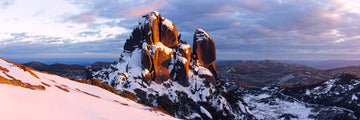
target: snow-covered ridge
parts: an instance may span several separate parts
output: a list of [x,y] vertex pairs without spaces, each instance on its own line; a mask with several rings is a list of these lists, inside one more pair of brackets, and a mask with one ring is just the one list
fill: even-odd
[[[166,120],[175,119],[173,117],[125,98],[119,96],[96,86],[80,83],[62,77],[33,70],[29,68],[22,68],[22,66],[13,63],[0,58],[0,113],[1,119],[11,120],[22,119],[35,119],[46,120],[51,119],[55,120],[74,119],[98,120],[99,119],[146,119],[157,120],[161,119]],[[43,89],[33,89],[22,86],[24,84],[32,86],[42,86]],[[11,84],[15,81],[22,84]]]
[[120,59],[109,67],[101,70],[92,70],[92,77],[107,83],[116,89],[119,93],[130,92],[136,95],[138,99],[137,101],[146,105],[161,108],[177,118],[184,119],[253,119],[254,117],[247,110],[246,106],[237,98],[231,98],[232,95],[226,91],[221,80],[217,80],[215,68],[216,53],[215,44],[208,33],[201,29],[197,30],[194,35],[198,35],[205,40],[198,42],[194,42],[192,47],[197,49],[192,50],[190,45],[180,39],[176,26],[169,20],[162,16],[157,12],[152,12],[144,16],[141,21],[131,34],[130,38],[125,41],[124,50],[121,54]]

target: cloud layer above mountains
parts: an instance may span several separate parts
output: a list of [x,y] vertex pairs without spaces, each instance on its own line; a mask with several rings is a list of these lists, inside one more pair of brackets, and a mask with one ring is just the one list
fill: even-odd
[[116,1],[112,0],[39,0],[34,1],[20,0],[0,0],[0,57],[6,57],[90,57],[119,57],[125,40],[129,37],[131,31],[137,24],[139,17],[146,13],[156,10],[175,23],[184,40],[191,44],[194,31],[198,28],[206,30],[211,34],[216,44],[218,59],[271,59],[310,60],[345,59],[355,59],[360,58],[360,47],[358,47],[360,40],[360,2],[354,0],[240,0],[207,1],[203,0],[143,0],[139,1],[127,0]]

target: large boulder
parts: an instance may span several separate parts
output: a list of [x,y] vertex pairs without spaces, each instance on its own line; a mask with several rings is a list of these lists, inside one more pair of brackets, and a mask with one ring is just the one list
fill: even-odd
[[188,80],[189,76],[189,70],[191,54],[191,49],[190,45],[181,43],[178,44],[178,45],[180,56],[178,56],[177,67],[176,81],[180,84],[184,86],[188,86],[189,84]]
[[161,43],[157,43],[155,46],[155,53],[153,57],[154,69],[154,81],[159,84],[163,83],[163,82],[168,80],[171,79],[169,67],[171,65],[171,61],[172,61],[174,56],[174,52],[169,48],[165,46]]
[[178,43],[178,32],[175,25],[169,20],[164,18],[163,17],[161,24],[160,37],[161,35],[160,42],[164,45],[171,48],[177,45]]
[[209,76],[204,79],[209,79],[209,83],[214,83],[214,78],[216,78],[215,62],[216,58],[216,53],[215,46],[214,42],[209,34],[205,31],[201,29],[196,30],[193,41],[193,50],[191,53],[191,47],[184,42],[180,43],[177,29],[173,22],[167,19],[162,17],[158,12],[152,12],[144,16],[146,19],[144,23],[139,23],[140,27],[134,29],[130,38],[126,42],[124,48],[127,51],[131,52],[137,49],[142,49],[141,57],[141,61],[142,69],[146,71],[142,76],[144,81],[149,84],[153,81],[160,84],[170,79],[175,80],[180,84],[184,86],[188,86],[189,70],[194,68],[189,66],[192,59],[196,64],[196,65],[207,69],[212,73],[200,76]]
[[208,68],[210,69],[214,76],[216,76],[215,66],[216,54],[215,44],[210,35],[205,31],[201,29],[197,29],[195,32],[193,42],[193,59],[203,67]]
[[178,32],[176,27],[171,21],[164,18],[157,12],[153,12],[144,15],[142,19],[138,19],[138,25],[134,30],[131,37],[126,41],[124,51],[121,55],[119,62],[112,64],[110,68],[94,71],[92,76],[112,85],[118,91],[128,91],[135,94],[139,98],[137,102],[157,108],[161,108],[170,114],[182,119],[246,119],[255,119],[249,112],[247,108],[241,103],[240,99],[236,99],[224,90],[224,83],[216,78],[215,63],[216,56],[215,45],[209,34],[200,29],[195,32],[193,46],[189,45],[184,41],[180,40],[181,36]]
[[216,58],[216,53],[215,44],[210,35],[205,31],[201,29],[197,29],[194,35],[193,44],[193,52],[195,59],[199,62],[201,66],[206,67],[215,62]]

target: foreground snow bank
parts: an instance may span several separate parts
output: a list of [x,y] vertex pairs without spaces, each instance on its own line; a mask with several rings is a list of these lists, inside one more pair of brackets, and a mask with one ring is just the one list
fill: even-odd
[[21,65],[17,65],[0,58],[0,79],[10,81],[20,80],[21,81],[32,85],[45,86],[44,90],[40,89],[34,90],[27,88],[4,83],[0,83],[0,113],[1,119],[9,120],[16,119],[29,119],[46,120],[50,119],[55,120],[65,120],[78,119],[83,120],[116,119],[120,120],[124,119],[129,120],[147,119],[152,120],[166,120],[175,119],[173,117],[158,111],[156,111],[149,107],[144,106],[128,99],[121,97],[96,86],[89,85],[75,82],[71,80],[54,75],[47,74],[32,70],[21,68]]

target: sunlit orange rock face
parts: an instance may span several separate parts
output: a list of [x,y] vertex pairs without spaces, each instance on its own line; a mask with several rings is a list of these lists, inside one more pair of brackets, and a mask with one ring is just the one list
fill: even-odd
[[150,36],[152,43],[151,45],[158,43],[160,41],[159,24],[160,24],[162,20],[160,19],[162,19],[161,15],[157,12],[155,12],[150,14],[149,15],[149,25],[152,25],[148,28],[151,30],[152,34]]
[[177,45],[178,43],[178,33],[175,25],[169,20],[164,18],[162,21],[160,34],[161,38],[160,36],[161,40],[160,38],[161,43],[168,47],[172,48],[173,47]]
[[171,63],[171,60],[174,59],[174,54],[169,47],[164,49],[165,46],[161,46],[157,48],[156,47],[156,51],[154,55],[154,73],[155,77],[154,81],[159,84],[170,79],[171,79],[170,73],[169,69],[168,69]]
[[[208,69],[213,75],[206,76],[211,78],[210,83],[215,84],[215,75],[216,77],[215,64],[216,54],[215,45],[211,37],[205,31],[200,29],[195,32],[194,38],[193,49],[193,53],[191,51],[191,46],[183,42],[179,42],[179,35],[176,27],[173,22],[163,17],[157,12],[153,12],[149,14],[144,16],[147,20],[143,23],[139,23],[141,27],[139,27],[133,30],[132,35],[126,42],[124,48],[125,51],[131,52],[137,49],[142,49],[141,60],[142,67],[146,72],[142,75],[142,79],[145,83],[149,84],[153,81],[158,84],[161,84],[166,81],[171,80],[176,81],[180,84],[184,86],[188,86],[189,72],[191,69],[190,65],[191,61],[196,61],[195,65],[199,64],[201,66]],[[191,57],[192,53],[194,57]]]

